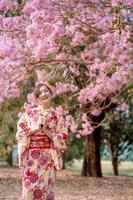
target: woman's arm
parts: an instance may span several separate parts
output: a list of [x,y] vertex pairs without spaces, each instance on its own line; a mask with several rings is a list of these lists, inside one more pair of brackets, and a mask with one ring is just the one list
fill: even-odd
[[23,114],[19,120],[18,119],[17,126],[17,131],[15,137],[17,141],[18,145],[18,154],[19,166],[20,168],[24,166],[25,158],[26,160],[27,150],[28,149],[30,142],[30,129],[28,127],[27,118],[26,120],[26,115],[24,112]]
[[68,135],[68,131],[66,126],[65,123],[63,116],[58,114],[56,111],[52,111],[50,114],[49,116],[48,114],[46,121],[45,119],[45,124],[42,125],[42,130],[53,142],[58,151],[62,152],[62,154],[67,147],[66,144],[66,140]]
[[65,123],[64,117],[61,115],[57,115],[57,123],[54,131],[52,137],[53,135],[53,140],[54,144],[61,153],[63,153],[67,147],[66,144],[66,142],[68,134],[68,130]]

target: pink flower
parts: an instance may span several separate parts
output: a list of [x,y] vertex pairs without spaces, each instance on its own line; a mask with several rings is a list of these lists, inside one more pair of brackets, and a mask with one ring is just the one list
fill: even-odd
[[34,48],[37,43],[35,39],[28,39],[26,42],[28,48]]
[[127,110],[129,106],[125,103],[123,103],[119,105],[120,110],[123,112]]
[[26,110],[26,112],[29,117],[39,117],[38,114],[38,110],[34,109],[30,109]]
[[15,87],[13,88],[11,88],[10,91],[10,96],[19,97],[20,96],[20,92],[19,88]]
[[33,193],[35,199],[40,199],[42,196],[42,190],[40,189],[35,189]]
[[57,60],[63,61],[66,60],[66,54],[64,53],[60,53],[62,54],[57,54],[56,59]]
[[27,122],[22,122],[18,125],[21,127],[21,130],[22,128],[27,136],[30,134],[30,130],[27,125]]
[[61,105],[57,107],[56,106],[56,111],[58,114],[63,116],[64,115],[68,114],[68,112],[69,111],[65,110],[64,109]]
[[81,137],[81,135],[80,134],[76,134],[76,136],[79,140]]
[[120,2],[120,0],[111,0],[111,3],[113,7],[118,6],[118,5]]
[[56,39],[61,38],[59,37],[63,36],[65,30],[63,24],[59,23],[61,24],[58,24],[56,25],[52,34],[52,38],[54,36]]
[[26,188],[29,188],[31,185],[31,183],[29,179],[27,177],[24,181],[24,184]]
[[25,122],[22,122],[18,125],[23,129],[25,129],[27,127]]
[[85,136],[91,134],[92,134],[93,130],[93,127],[92,127],[90,122],[86,113],[83,113],[82,120],[82,130],[78,130],[78,133]]
[[10,18],[4,18],[3,23],[4,28],[7,29],[11,29],[13,26],[14,25],[12,17],[8,17]]
[[17,6],[17,4],[10,1],[5,0],[1,0],[0,3],[0,10],[5,10],[3,11],[8,10],[13,10],[15,5]]
[[34,163],[34,161],[32,160],[28,160],[27,163],[28,166],[32,166]]
[[48,76],[44,70],[44,72],[41,70],[36,69],[35,71],[37,78],[38,82],[40,83],[44,83],[45,81],[45,84],[48,80]]
[[78,126],[76,122],[73,122],[70,127],[70,130],[74,133],[76,133]]
[[94,108],[91,112],[91,114],[95,116],[99,116],[101,112],[101,110],[100,109]]
[[76,86],[72,84],[59,82],[56,86],[55,91],[57,95],[59,95],[66,92],[71,91],[73,92],[77,90],[77,87]]
[[57,123],[57,119],[58,120],[56,112],[52,111],[50,114],[49,118],[48,119],[49,122],[53,122]]
[[45,166],[49,161],[50,157],[49,157],[45,155],[43,157],[42,155],[39,159],[39,163],[41,166]]
[[133,7],[133,0],[125,0],[125,4],[128,6],[129,6]]
[[54,200],[54,193],[49,193],[47,196],[47,200]]
[[53,184],[52,183],[52,179],[53,178],[49,177],[48,182],[49,185]]
[[88,51],[81,53],[81,57],[84,61],[89,60],[92,58],[92,54]]
[[41,59],[39,60],[47,58],[47,52],[48,46],[47,45],[43,46],[45,45],[38,45],[37,47],[33,49],[33,55],[35,59],[39,59],[37,58]]
[[66,29],[65,34],[70,37],[74,34],[76,28],[74,27],[76,26],[70,25],[65,27],[67,28]]
[[84,37],[85,37],[83,33],[81,32],[76,32],[74,37],[72,41],[72,45],[74,46],[81,45],[84,41]]
[[33,159],[38,159],[40,155],[40,151],[38,150],[32,150],[31,155]]
[[30,182],[32,183],[36,183],[38,180],[38,175],[37,174],[33,174],[31,173],[28,178],[29,178]]
[[30,3],[26,3],[26,4],[23,9],[23,13],[28,16],[32,15],[31,14],[34,10],[32,6],[31,7]]

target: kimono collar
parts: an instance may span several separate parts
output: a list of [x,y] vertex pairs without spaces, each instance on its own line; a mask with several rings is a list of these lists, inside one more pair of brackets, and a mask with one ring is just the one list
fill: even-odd
[[46,108],[41,105],[38,105],[38,108],[44,111],[47,111],[53,109],[53,107],[52,106],[48,108],[46,106]]

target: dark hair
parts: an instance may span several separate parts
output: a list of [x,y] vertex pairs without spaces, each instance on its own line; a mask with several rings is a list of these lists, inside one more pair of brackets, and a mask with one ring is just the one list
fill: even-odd
[[41,90],[40,90],[42,86],[45,86],[49,91],[52,97],[52,92],[50,88],[45,84],[44,83],[41,83],[37,84],[37,85],[34,90],[34,95],[37,99],[41,93]]

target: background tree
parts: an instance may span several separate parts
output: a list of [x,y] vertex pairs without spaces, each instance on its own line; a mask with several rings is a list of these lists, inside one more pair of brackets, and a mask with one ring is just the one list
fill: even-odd
[[[106,112],[103,120],[93,120],[93,116],[97,117],[115,102],[116,103],[118,98],[126,87],[132,83],[132,0],[128,1],[120,1],[108,0],[103,2],[99,0],[95,1],[60,1],[41,0],[25,1],[23,5],[11,4],[11,1],[2,0],[0,3],[0,9],[2,14],[0,20],[0,60],[1,58],[0,67],[1,71],[0,84],[0,101],[2,102],[5,97],[18,96],[20,83],[26,81],[31,73],[38,69],[50,75],[54,80],[54,77],[65,78],[62,82],[55,83],[55,88],[58,95],[68,94],[66,102],[68,112],[66,115],[66,121],[78,138],[83,136],[87,139],[94,130],[102,125],[102,122],[108,118]],[[98,169],[95,170],[95,176],[100,176],[98,173],[100,164],[92,166]],[[91,146],[96,147],[94,140],[91,140]],[[74,102],[74,108],[69,106],[72,101]],[[59,77],[58,74],[60,71],[64,72]],[[87,176],[94,176],[90,173],[86,173]],[[88,149],[90,143],[86,143]],[[98,152],[99,150],[95,149],[93,152]],[[96,157],[96,153],[92,155]],[[89,161],[85,162],[89,165]]]
[[[133,112],[132,105],[133,101],[132,98],[132,94],[128,95],[128,106],[126,103],[120,104],[122,105],[114,110],[114,111],[111,119],[108,126],[103,129],[102,134],[102,142],[103,144],[108,146],[110,149],[112,159],[112,163],[114,174],[115,175],[119,175],[119,173],[118,169],[122,156],[127,157],[128,157],[128,155],[132,153],[133,137],[132,133],[133,131]],[[124,96],[125,96],[124,94],[123,98],[124,100]]]
[[30,93],[31,90],[35,84],[35,78],[36,77],[32,76],[27,80],[26,84],[21,87],[21,96],[16,98],[8,99],[7,99],[1,104],[0,109],[0,155],[8,164],[12,166],[13,164],[13,155],[12,155],[14,148],[14,144],[16,144],[15,133],[16,135],[16,126],[18,119],[18,113],[22,111],[23,111],[24,104],[26,101],[27,94]]

